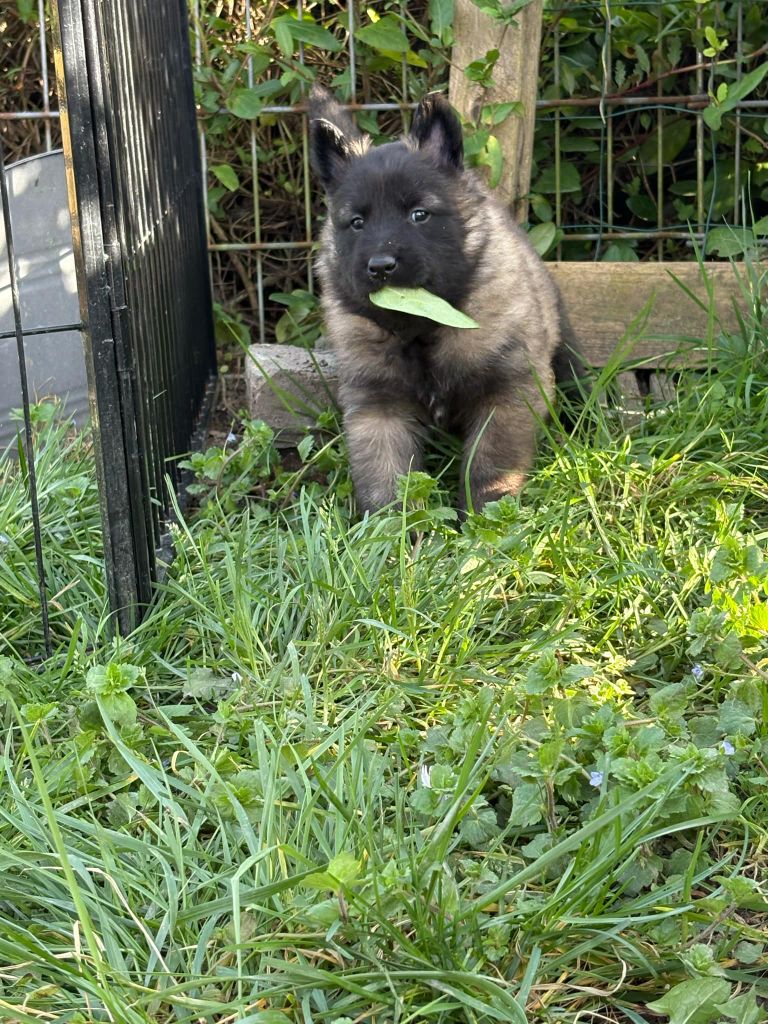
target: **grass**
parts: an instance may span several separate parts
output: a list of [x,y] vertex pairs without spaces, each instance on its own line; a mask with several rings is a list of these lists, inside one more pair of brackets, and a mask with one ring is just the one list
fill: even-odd
[[33,669],[23,660],[40,649],[33,556],[20,470],[9,459],[1,464],[0,527],[9,554],[1,564],[4,717],[0,814],[0,1017],[10,1021],[221,1022],[628,1022],[761,1022],[767,1019],[768,668],[765,546],[768,535],[768,380],[764,337],[758,322],[714,350],[710,370],[680,379],[675,404],[656,407],[627,434],[615,415],[595,407],[593,429],[566,440],[552,427],[521,501],[503,501],[457,529],[439,483],[420,475],[409,480],[404,512],[355,521],[343,453],[337,441],[305,450],[297,473],[279,468],[265,428],[248,423],[238,449],[197,456],[201,508],[176,528],[176,559],[146,621],[128,640],[109,640],[100,578],[97,495],[87,470],[88,442],[40,419],[39,465],[57,657]]
[[[87,646],[103,626],[98,623],[106,613],[99,504],[89,438],[72,430],[70,424],[55,420],[56,406],[50,402],[42,402],[32,407],[33,427],[38,434],[36,464],[40,513],[45,528],[44,565],[48,587],[50,624],[54,643],[65,645],[79,634]],[[13,445],[5,452],[0,452],[0,640],[7,650],[1,652],[20,658],[39,657],[44,650],[40,619],[40,597],[34,549],[34,534],[27,489],[26,459],[22,445]]]

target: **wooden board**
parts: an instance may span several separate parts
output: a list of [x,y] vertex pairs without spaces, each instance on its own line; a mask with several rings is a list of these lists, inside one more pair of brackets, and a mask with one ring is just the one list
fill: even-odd
[[[705,270],[713,291],[714,300],[711,304],[719,320],[710,321],[710,303],[701,270],[696,263],[679,262],[663,263],[560,262],[547,264],[561,291],[571,322],[589,360],[594,366],[604,366],[619,347],[621,362],[649,368],[700,364],[705,358],[706,340],[723,330],[738,331],[737,308],[746,313],[749,304],[743,284],[743,271],[728,264],[705,264]],[[685,344],[685,352],[672,359],[670,354]],[[686,288],[703,304],[703,308],[687,294]]]
[[[516,15],[517,25],[505,25],[484,13],[470,0],[456,0],[453,26],[454,38],[449,85],[449,101],[466,120],[478,122],[483,105],[519,101],[523,104],[523,116],[511,116],[493,129],[504,158],[503,172],[497,190],[512,206],[516,219],[520,222],[527,220],[528,194],[530,187],[543,0],[534,0]],[[471,62],[484,57],[487,50],[499,49],[500,55],[493,72],[493,87],[486,88],[468,79],[463,71]]]
[[630,371],[625,371],[618,374],[616,378],[620,397],[620,409],[621,417],[625,427],[629,428],[643,416],[646,405],[645,397],[642,392],[636,372]]

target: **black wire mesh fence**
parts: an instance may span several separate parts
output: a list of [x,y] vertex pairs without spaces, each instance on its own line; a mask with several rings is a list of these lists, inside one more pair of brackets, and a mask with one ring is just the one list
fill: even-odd
[[78,323],[36,322],[20,301],[24,286],[13,244],[23,226],[11,216],[4,160],[0,160],[4,234],[25,429],[25,473],[33,523],[45,650],[51,654],[46,577],[46,523],[40,514],[35,485],[36,462],[27,371],[38,336],[82,330],[103,529],[105,566],[110,605],[121,633],[133,628],[150,599],[171,509],[171,492],[184,489],[177,458],[196,444],[212,400],[216,366],[200,160],[193,99],[188,14],[183,0],[158,5],[149,0],[61,0],[54,6],[56,65],[80,311]]
[[155,555],[169,509],[165,474],[175,490],[181,482],[175,457],[187,450],[210,398],[215,365],[210,290],[202,206],[200,166],[192,92],[187,13],[183,0],[161,4],[125,0],[59,0],[60,102],[66,116],[73,183],[71,192],[83,318],[87,325],[87,360],[97,431],[97,467],[100,471],[110,597],[124,631],[134,622],[137,607],[148,602],[157,568]]
[[[10,338],[15,341],[19,394],[23,411],[24,433],[24,448],[19,450],[19,457],[25,460],[25,473],[30,515],[32,519],[35,562],[37,570],[41,623],[47,654],[51,654],[48,613],[48,600],[40,523],[36,465],[31,414],[30,390],[25,353],[26,338],[42,333],[40,327],[25,331],[22,319],[21,294],[11,215],[11,199],[5,167],[4,148],[0,138],[0,203],[2,218],[2,247],[5,252],[7,264],[7,285],[3,274],[4,292],[8,292],[5,302],[10,301],[13,323],[13,330],[0,332],[0,344]],[[9,363],[8,346],[4,346],[2,354]],[[5,366],[2,372],[8,376],[12,371],[10,366]],[[56,331],[62,325],[49,325],[48,330]],[[3,546],[10,544],[10,537],[3,537]],[[69,325],[79,330],[80,324]]]

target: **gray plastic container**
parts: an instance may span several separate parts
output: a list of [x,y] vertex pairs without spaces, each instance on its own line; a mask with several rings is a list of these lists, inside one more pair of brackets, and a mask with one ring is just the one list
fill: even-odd
[[[55,151],[25,159],[6,167],[13,236],[18,267],[22,326],[25,331],[79,323],[80,319],[63,153]],[[54,395],[61,397],[63,410],[81,425],[88,416],[88,394],[81,334],[78,330],[25,336],[25,358],[31,402]],[[0,452],[16,437],[21,425],[11,417],[11,410],[21,408],[21,390],[16,337],[0,338]],[[5,231],[0,217],[0,334],[14,330],[14,323]]]

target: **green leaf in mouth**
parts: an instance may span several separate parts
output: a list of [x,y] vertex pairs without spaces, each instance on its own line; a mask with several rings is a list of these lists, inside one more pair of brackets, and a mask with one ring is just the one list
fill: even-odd
[[456,309],[446,301],[422,288],[401,288],[389,286],[370,294],[370,301],[380,308],[397,311],[427,318],[444,325],[459,328],[479,328],[479,324],[464,313]]

